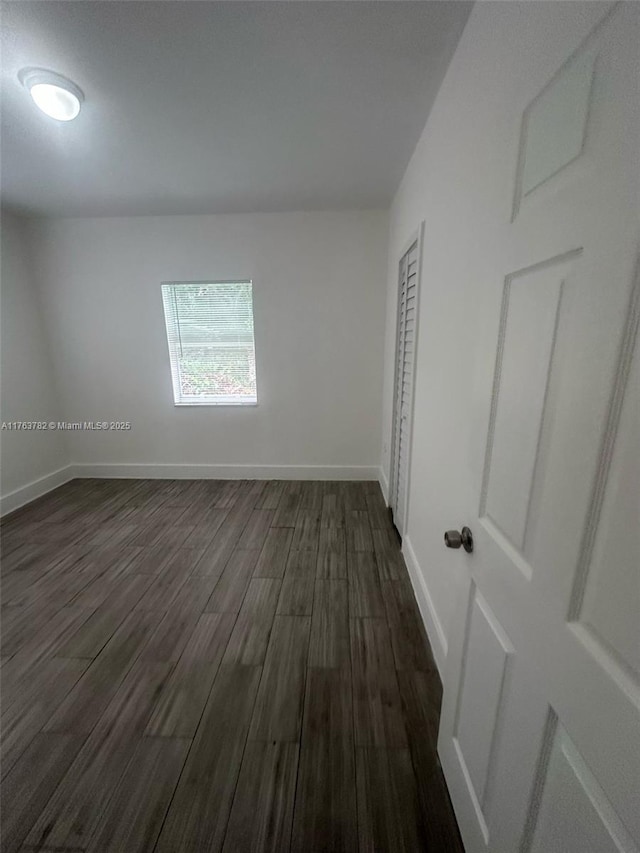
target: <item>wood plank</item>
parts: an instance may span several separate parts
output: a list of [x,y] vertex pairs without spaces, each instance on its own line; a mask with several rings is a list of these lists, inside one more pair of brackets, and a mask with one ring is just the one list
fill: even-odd
[[62,645],[57,653],[62,657],[75,658],[93,658],[97,656],[154,580],[152,575],[132,575],[127,577],[113,591],[100,608],[88,617],[74,634]]
[[339,578],[347,578],[346,537],[344,529],[336,527],[321,527],[320,531],[316,577],[320,579]]
[[408,749],[391,750],[362,747],[357,749],[357,776],[358,826],[361,851],[395,850],[410,851],[427,850],[426,837],[410,755]]
[[9,708],[18,691],[22,690],[32,679],[32,674],[46,661],[58,654],[68,640],[89,617],[92,612],[73,606],[63,608],[56,613],[38,630],[34,634],[31,640],[25,643],[22,648],[6,661],[2,668],[1,677],[3,713]]
[[313,509],[299,509],[297,517],[291,547],[291,551],[317,551],[319,538],[320,524],[320,511]]
[[336,669],[308,667],[305,696],[304,721],[302,739],[303,743],[312,738],[335,738],[353,740],[353,694],[350,673],[345,669]]
[[175,508],[166,508],[168,509],[157,508],[150,516],[137,526],[137,530],[134,534],[128,541],[130,545],[148,546],[153,545],[163,533],[168,525],[171,521],[171,517],[182,511]]
[[112,595],[119,585],[125,581],[127,576],[122,574],[118,575],[105,570],[98,575],[75,596],[71,600],[68,606],[76,606],[84,609],[90,612],[94,611],[99,607]]
[[147,738],[137,744],[130,763],[120,781],[113,797],[103,815],[87,848],[90,853],[140,853],[153,850],[191,744],[191,740]]
[[[210,543],[228,515],[228,510],[214,507],[206,510],[205,514],[200,518],[191,531],[182,542],[182,547],[204,550]],[[188,519],[192,514],[188,512],[184,514]]]
[[46,553],[46,548],[42,545],[29,541],[16,541],[12,550],[7,545],[7,537],[4,531],[4,526],[3,524],[2,541],[2,574],[7,575],[15,572],[24,573],[34,569],[38,570],[41,574],[48,569],[46,563],[43,564],[42,555]]
[[241,485],[241,481],[234,481],[220,481],[220,487],[213,501],[213,506],[217,508],[230,508],[233,506],[237,499]]
[[221,659],[234,626],[235,620],[231,614],[203,613],[200,617],[196,628],[179,661],[179,666],[201,662],[212,663],[218,663]]
[[354,510],[347,511],[345,515],[347,547],[347,552],[354,552],[373,551],[373,543],[369,521],[369,516],[367,510]]
[[314,577],[286,577],[282,583],[282,587],[278,603],[277,614],[282,615],[304,616],[312,614],[314,596],[315,582]]
[[42,522],[34,526],[30,536],[31,541],[37,544],[54,544],[60,547],[79,545],[86,534],[86,529],[83,523],[75,523],[71,524],[63,523],[58,524],[49,522],[46,519]]
[[408,742],[405,727],[399,690],[395,670],[384,670],[364,673],[354,670],[353,677],[354,726],[356,745],[363,746],[406,747]]
[[6,660],[1,672],[2,688],[2,713],[5,714],[16,701],[21,708],[34,698],[34,692],[40,689],[39,683],[40,677],[52,663],[59,649],[74,632],[87,618],[87,610],[69,607],[54,613],[47,622],[21,650]]
[[177,522],[166,526],[154,542],[154,547],[170,551],[180,547],[192,547],[196,550],[200,551],[204,549],[197,540],[190,546],[185,543],[191,532],[195,530],[197,525],[178,521]]
[[301,490],[300,509],[312,509],[321,512],[324,493],[324,482],[316,480],[314,481],[307,481],[301,482]]
[[89,667],[45,727],[45,731],[62,732],[89,733],[101,715],[105,706],[115,695],[122,680],[157,626],[157,617],[154,613],[134,612],[129,615],[107,643],[102,651]]
[[394,660],[388,627],[386,620],[373,618],[359,619],[350,619],[351,660],[354,672],[359,672],[365,674],[371,672],[375,673],[383,669],[394,670]]
[[[168,738],[192,738],[195,734],[219,667],[218,663],[194,663],[187,666],[177,666],[162,693],[145,734],[149,736]],[[221,617],[229,614],[210,614]]]
[[300,492],[300,487],[298,483],[288,482],[284,490],[282,495],[272,523],[272,527],[295,527],[301,497]]
[[255,550],[237,550],[230,558],[216,586],[205,607],[205,612],[219,612],[238,613],[240,609],[258,559],[259,551]]
[[18,699],[7,708],[3,707],[2,722],[1,767],[3,776],[8,773],[34,738],[40,731],[86,671],[89,661],[54,659],[43,661],[36,678],[32,680],[28,689],[21,692]]
[[352,510],[367,510],[365,484],[359,481],[345,481],[340,483],[341,493],[346,513]]
[[442,698],[442,686],[437,671],[429,673],[404,671],[397,673],[398,684],[401,698],[403,717],[409,743],[413,750],[413,745],[424,745],[429,748],[420,757],[428,756],[428,765],[421,763],[420,771],[430,773],[438,767],[437,752],[437,744],[440,710]]
[[96,571],[74,571],[74,567],[81,561],[84,555],[81,551],[72,550],[65,553],[65,557],[52,569],[48,571],[38,580],[26,588],[23,593],[3,602],[4,609],[21,607],[26,610],[31,607],[45,607],[49,605],[54,605],[59,609],[68,604],[80,591],[94,580],[96,575]]
[[56,615],[65,605],[59,605],[54,602],[43,606],[33,607],[2,607],[2,617],[0,625],[2,638],[2,651],[4,656],[9,657],[13,656],[33,640],[34,635]]
[[265,509],[254,509],[250,516],[247,524],[237,544],[237,549],[261,550],[263,546],[274,516],[274,511]]
[[349,580],[349,610],[351,617],[385,617],[386,610],[375,559],[372,553],[364,552],[350,552],[347,556]]
[[221,851],[240,769],[247,733],[261,674],[261,667],[222,666],[219,671],[168,813],[156,846],[157,853],[174,853],[178,851]]
[[17,763],[2,784],[1,812],[2,816],[2,849],[4,853],[14,853],[19,850],[22,842],[37,819],[81,747],[82,740],[72,735],[41,733],[36,735]]
[[254,572],[254,577],[260,577],[283,578],[294,531],[290,528],[276,528],[272,527],[268,532]]
[[366,497],[365,497],[370,523],[372,530],[378,529],[383,530],[388,528],[391,522],[389,510],[385,503],[379,484],[375,483],[376,489],[366,490]]
[[131,760],[134,748],[145,726],[156,694],[166,680],[171,670],[171,664],[139,663],[131,671],[109,704],[26,838],[26,843],[36,847],[69,848],[84,849],[90,840],[119,781]]
[[43,576],[46,570],[41,567],[3,573],[0,587],[3,601],[6,601],[23,596],[27,589]]
[[141,655],[142,660],[168,661],[173,662],[177,661],[194,630],[205,605],[215,586],[214,579],[199,577],[190,577],[182,586],[168,611],[161,619],[157,628],[144,648]]
[[345,669],[309,668],[307,674],[304,720],[294,822],[292,850],[336,850],[351,851],[357,848],[357,822],[353,724],[353,707],[350,671]]
[[332,851],[350,853],[358,849],[358,834],[355,765],[353,744],[349,739],[324,737],[311,739],[302,743],[298,774],[295,809],[293,822],[292,851]]
[[264,481],[241,481],[236,493],[236,497],[228,517],[228,521],[236,525],[241,526],[243,530],[250,518],[253,510],[259,501],[264,488]]
[[381,581],[390,580],[397,580],[407,578],[407,572],[400,548],[399,536],[388,526],[386,529],[372,529],[372,536],[377,565]]
[[292,742],[300,739],[305,682],[305,673],[311,620],[307,617],[285,616],[275,616],[273,627],[249,735],[250,740]]
[[200,618],[196,627],[175,668],[160,693],[144,735],[151,736],[192,738],[195,733],[229,639],[235,620],[233,614],[204,614]]
[[267,482],[261,495],[255,506],[258,509],[265,509],[276,510],[278,506],[285,487],[285,481],[279,480],[273,480]]
[[120,579],[125,575],[132,573],[132,567],[134,562],[144,550],[143,548],[127,545],[113,546],[112,543],[98,547],[92,546],[88,556],[95,557],[98,562],[103,563],[105,571],[105,575],[114,579]]
[[[170,482],[167,492],[167,498],[165,506],[169,507],[186,508],[191,508],[192,512],[197,511],[198,505],[200,498],[200,492],[206,481],[184,480],[175,480]],[[186,513],[181,515],[180,520],[184,522]],[[216,481],[216,484],[219,488],[221,481]]]
[[260,665],[264,663],[272,625],[280,592],[281,580],[269,578],[253,578],[250,583],[224,656],[224,664]]
[[317,561],[317,553],[313,551],[303,550],[304,551],[290,550],[287,562],[285,577],[292,578],[315,578]]
[[321,522],[321,528],[344,528],[345,524],[345,514],[344,505],[341,493],[338,491],[324,494],[322,501]]
[[160,575],[154,581],[136,605],[135,609],[139,611],[151,611],[166,612],[170,606],[188,577],[192,575],[200,555],[195,549],[181,548],[173,552],[170,558],[166,563]]
[[220,578],[235,549],[236,544],[242,533],[246,521],[232,520],[230,512],[223,525],[216,534],[208,547],[204,551],[194,570],[194,575]]
[[437,850],[446,853],[464,853],[464,848],[442,771],[438,763],[431,774],[427,769],[433,765],[433,755],[428,741],[421,744],[413,744],[411,750],[417,787],[418,807],[423,818],[423,826],[427,850]]
[[141,547],[136,549],[137,553],[133,557],[128,566],[129,573],[138,574],[149,574],[156,575],[160,574],[176,549],[174,548],[168,548],[162,543],[151,546]]
[[5,533],[6,525],[2,525],[2,555],[1,578],[3,592],[6,596],[5,585],[10,575],[20,576],[34,573],[41,576],[54,567],[61,560],[63,555],[59,546],[48,544],[37,543],[32,540],[26,527],[20,529],[20,533],[10,534]]
[[354,698],[354,719],[356,743],[360,745],[370,745],[396,747],[406,747],[407,740],[388,627],[385,619],[366,618],[350,620],[351,651]]
[[298,763],[298,743],[264,743],[254,742],[247,744],[244,755],[223,849],[224,853],[235,853],[252,850],[280,852],[289,849]]
[[335,580],[317,580],[315,586],[308,666],[315,666],[337,668],[350,666],[350,650],[348,608],[348,585],[346,580],[333,579]]
[[151,584],[135,606],[136,611],[155,611],[159,613],[166,612],[182,587],[191,574],[194,562],[188,557],[194,553],[191,549],[185,549],[178,552],[179,560],[170,562],[173,566],[180,565],[180,571],[166,569],[158,576],[153,578]]
[[420,613],[411,582],[405,573],[399,580],[386,580],[381,583],[387,616],[389,621],[402,619],[406,616],[415,616],[419,617]]
[[101,525],[96,529],[92,531],[82,539],[82,544],[90,549],[91,551],[105,547],[124,546],[136,551],[136,545],[129,545],[137,530],[136,525],[123,523],[122,518],[117,518]]
[[406,581],[385,581],[382,586],[395,661],[397,670],[420,670],[431,673],[435,668],[435,663],[412,590]]

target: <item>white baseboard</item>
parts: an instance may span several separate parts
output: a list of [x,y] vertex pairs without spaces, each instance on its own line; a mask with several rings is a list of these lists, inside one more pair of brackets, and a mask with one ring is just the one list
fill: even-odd
[[385,502],[388,506],[388,481],[382,466],[380,466],[378,470],[378,476],[377,478],[381,488]]
[[418,605],[432,649],[435,661],[442,680],[444,680],[444,672],[447,653],[447,639],[437,614],[430,594],[409,538],[404,537],[402,547],[402,551],[408,570]]
[[74,476],[81,478],[188,479],[273,479],[296,480],[378,480],[378,469],[374,466],[265,465],[166,464],[78,464],[74,465]]
[[5,495],[0,498],[0,516],[3,516],[33,501],[72,479],[76,476],[73,465],[68,465],[29,483]]
[[25,505],[74,478],[181,479],[272,479],[295,480],[367,480],[374,481],[379,479],[379,469],[374,466],[232,465],[134,464],[100,463],[96,464],[71,464],[27,484],[0,498],[0,517]]

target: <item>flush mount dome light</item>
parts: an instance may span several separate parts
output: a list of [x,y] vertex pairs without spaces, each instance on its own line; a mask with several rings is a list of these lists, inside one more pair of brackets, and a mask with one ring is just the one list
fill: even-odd
[[18,75],[21,82],[30,93],[34,101],[41,111],[52,118],[61,121],[69,121],[77,117],[80,111],[80,106],[84,98],[83,93],[77,85],[63,76],[47,70],[36,68],[25,68]]

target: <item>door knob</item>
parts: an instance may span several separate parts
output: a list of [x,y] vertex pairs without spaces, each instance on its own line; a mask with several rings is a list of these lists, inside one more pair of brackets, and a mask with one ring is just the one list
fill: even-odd
[[444,538],[446,547],[456,549],[463,547],[465,551],[469,553],[473,552],[473,537],[470,528],[466,526],[460,531],[456,530],[445,531]]

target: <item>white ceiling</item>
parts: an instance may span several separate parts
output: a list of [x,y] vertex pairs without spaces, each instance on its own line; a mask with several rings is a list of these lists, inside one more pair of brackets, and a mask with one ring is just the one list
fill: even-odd
[[[42,215],[135,215],[379,207],[388,205],[408,162],[470,10],[469,2],[340,2],[224,2],[85,0],[79,2],[4,0],[2,27],[2,203],[27,213]],[[86,99],[78,120],[56,123],[39,112],[16,77],[24,66],[45,67],[69,77],[83,89]]]

